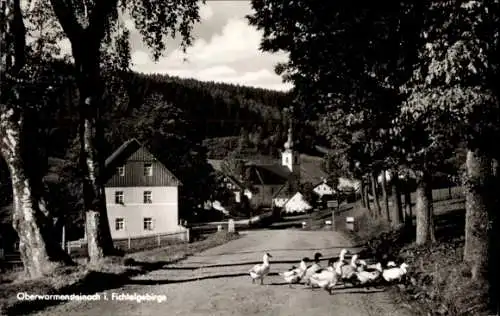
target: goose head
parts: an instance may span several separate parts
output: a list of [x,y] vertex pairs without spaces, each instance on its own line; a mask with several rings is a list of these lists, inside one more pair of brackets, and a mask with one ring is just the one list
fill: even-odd
[[405,273],[406,273],[408,268],[409,268],[409,265],[407,263],[403,263],[400,265],[400,269]]
[[387,267],[389,268],[393,267],[397,267],[396,263],[394,261],[391,261],[387,262]]
[[269,262],[269,258],[273,257],[268,253],[265,253],[263,256],[263,261],[264,263],[268,263]]
[[351,266],[355,267],[358,265],[356,264],[359,256],[356,254],[357,255],[353,255],[351,259]]
[[383,272],[382,264],[380,262],[376,264],[375,267],[377,271],[382,272]]
[[339,260],[343,261],[345,256],[348,252],[348,250],[346,249],[342,249],[340,253]]
[[315,262],[319,262],[319,260],[322,256],[322,254],[318,252],[317,251],[314,255],[314,260]]

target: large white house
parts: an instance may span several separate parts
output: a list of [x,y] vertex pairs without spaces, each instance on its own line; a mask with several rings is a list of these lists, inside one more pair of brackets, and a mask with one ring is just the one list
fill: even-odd
[[181,184],[179,180],[161,163],[136,140],[132,139],[126,142],[115,151],[106,161],[106,171],[108,179],[105,185],[106,202],[111,234],[113,239],[133,238],[138,237],[179,232],[184,229],[179,223],[179,213],[178,188]]

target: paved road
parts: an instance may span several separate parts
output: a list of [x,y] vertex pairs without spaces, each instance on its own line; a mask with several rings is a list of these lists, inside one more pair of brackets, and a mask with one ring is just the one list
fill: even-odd
[[[338,256],[340,249],[351,245],[341,234],[325,231],[276,230],[246,231],[242,238],[191,257],[181,263],[134,279],[123,288],[106,292],[109,300],[102,300],[91,302],[72,302],[46,309],[36,315],[175,315],[191,316],[202,315],[291,315],[342,315],[411,316],[411,313],[395,305],[388,293],[382,290],[338,289],[331,297],[326,291],[305,289],[303,285],[297,285],[293,288],[289,288],[278,275],[273,275],[264,280],[265,285],[252,284],[247,272],[253,265],[255,261],[260,261],[264,252],[269,252],[273,257],[271,261],[271,271],[278,272],[290,268],[290,263],[275,263],[284,260],[299,260],[304,256],[312,257],[315,251],[320,251],[325,256]],[[163,295],[167,298],[164,303],[110,300],[113,292],[117,293]]]

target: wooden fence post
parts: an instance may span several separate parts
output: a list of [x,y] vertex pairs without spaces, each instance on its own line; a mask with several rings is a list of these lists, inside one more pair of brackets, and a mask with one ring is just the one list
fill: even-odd
[[190,240],[190,228],[187,228],[186,231],[186,240],[189,244]]
[[157,236],[157,244],[159,248],[161,244],[161,237],[159,233]]
[[61,240],[62,238],[62,244],[63,250],[68,250],[66,249],[67,245],[66,242],[65,225],[63,225],[62,228],[62,235]]
[[129,235],[128,238],[128,249],[131,249],[131,239]]
[[335,212],[336,211],[332,210],[332,230],[335,230],[336,225],[335,224]]

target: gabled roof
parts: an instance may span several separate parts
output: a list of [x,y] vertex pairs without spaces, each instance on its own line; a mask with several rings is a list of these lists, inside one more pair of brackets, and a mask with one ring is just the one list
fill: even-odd
[[[155,185],[155,183],[166,181],[172,185],[182,185],[181,181],[175,176],[142,145],[137,139],[133,138],[125,142],[119,147],[106,159],[105,164],[104,177],[108,185],[115,186],[148,185],[148,186]],[[123,165],[127,160],[132,161],[149,161],[157,163],[161,166],[160,173],[155,173],[152,179],[145,180],[143,177],[131,176],[126,175],[124,179],[119,180],[120,185],[113,179],[116,172],[117,167]]]
[[239,181],[232,176],[224,174],[224,175],[230,182],[236,186],[241,190],[244,190],[245,188],[245,186]]
[[288,198],[292,196],[293,194],[294,193],[289,190],[289,186],[285,184],[273,195],[272,199],[279,198]]
[[137,139],[133,138],[125,142],[112,153],[105,161],[105,165],[106,169],[110,169],[113,170],[116,166],[121,164],[125,160],[143,146]]
[[291,174],[291,172],[285,167],[278,164],[262,164],[248,163],[247,166],[253,170],[250,175],[250,181],[258,185],[276,185],[285,184],[288,180]]
[[207,162],[212,166],[214,170],[219,172],[223,172],[223,167],[222,169],[223,161],[223,160],[212,159],[208,159]]
[[316,157],[301,155],[300,163],[301,183],[305,183],[307,182],[311,183],[315,185],[320,183],[324,179],[328,177],[328,175],[322,168],[322,163],[323,159],[319,159]]

